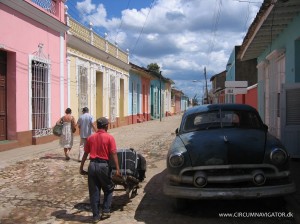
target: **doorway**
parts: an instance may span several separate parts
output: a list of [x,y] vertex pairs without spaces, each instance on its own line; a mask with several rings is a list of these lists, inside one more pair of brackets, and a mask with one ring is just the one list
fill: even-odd
[[3,51],[0,51],[0,141],[6,140],[7,138],[7,103],[6,98],[7,100],[6,83],[7,63],[7,52]]
[[96,74],[96,118],[104,117],[103,116],[103,97],[104,99],[103,92],[103,73],[97,71]]

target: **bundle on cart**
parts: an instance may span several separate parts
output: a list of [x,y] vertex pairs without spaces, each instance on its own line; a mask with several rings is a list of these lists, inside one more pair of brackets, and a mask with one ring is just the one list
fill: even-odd
[[141,154],[137,153],[134,149],[130,148],[128,149],[118,149],[117,152],[120,170],[122,177],[117,177],[114,175],[116,171],[115,166],[115,165],[112,159],[110,159],[110,163],[112,168],[112,178],[115,184],[123,186],[127,194],[131,193],[131,197],[134,197],[137,193],[137,189],[141,187],[139,183],[143,181],[145,177],[146,169],[146,160]]

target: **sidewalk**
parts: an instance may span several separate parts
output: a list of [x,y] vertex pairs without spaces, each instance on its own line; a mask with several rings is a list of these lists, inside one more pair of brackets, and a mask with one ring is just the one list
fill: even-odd
[[[0,169],[4,168],[4,167],[15,164],[15,163],[35,158],[37,158],[46,153],[62,153],[63,151],[59,144],[59,138],[56,140],[45,144],[35,145],[31,145],[29,146],[12,149],[0,152]],[[74,141],[73,147],[74,149],[79,147],[79,143],[80,139],[79,136],[75,136]]]
[[[165,128],[172,130],[174,133],[177,126],[176,125],[180,123],[181,116],[176,115],[174,116],[166,117],[161,120],[152,120],[142,123],[138,123],[131,125],[123,126],[111,129],[107,131],[114,136],[117,144],[117,148],[127,148],[131,147],[135,149],[144,143],[145,139],[149,139],[153,136],[157,136],[161,135],[163,130],[157,130],[158,125],[162,124],[168,126]],[[12,165],[18,162],[40,157],[46,153],[57,154],[63,155],[63,150],[59,144],[59,137],[57,137],[57,140],[44,144],[37,145],[33,145],[12,149],[4,151],[0,151],[0,170],[8,165]],[[75,135],[73,145],[71,152],[71,156],[73,153],[73,159],[76,159],[79,147],[80,139],[80,135]],[[147,132],[143,132],[145,124],[147,127]],[[174,120],[175,125],[169,122]]]

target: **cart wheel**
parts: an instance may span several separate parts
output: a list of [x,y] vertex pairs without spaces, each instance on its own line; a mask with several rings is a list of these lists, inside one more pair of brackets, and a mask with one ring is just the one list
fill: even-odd
[[126,190],[126,194],[129,195],[131,190],[129,187],[126,187],[125,190]]
[[137,194],[137,188],[133,188],[131,194],[131,198],[134,198]]

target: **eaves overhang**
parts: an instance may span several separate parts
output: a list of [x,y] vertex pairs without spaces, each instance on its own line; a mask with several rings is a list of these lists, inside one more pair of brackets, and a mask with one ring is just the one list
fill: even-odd
[[258,58],[260,54],[266,50],[272,43],[275,40],[300,12],[300,0],[264,0],[264,1],[252,24],[250,26],[241,46],[240,50],[237,57],[243,61]]
[[225,70],[221,72],[212,76],[211,75],[210,81],[212,81],[219,76],[223,75],[225,72],[226,74],[226,70]]
[[53,16],[52,16],[36,7],[33,5],[25,1],[21,0],[1,0],[0,2],[28,17],[52,29],[60,33],[65,33],[69,28],[68,26],[57,19]]
[[84,53],[94,57],[98,59],[122,69],[128,72],[130,72],[129,71],[131,67],[130,65],[115,57],[106,52],[101,50],[86,42],[70,34],[68,34],[67,37],[67,46],[78,50]]
[[151,80],[154,79],[152,75],[151,76],[151,71],[150,71],[147,69],[134,64],[130,62],[131,63],[129,63],[131,67],[130,70],[131,70],[137,73],[141,76],[143,77]]
[[160,80],[164,82],[165,83],[175,84],[173,80],[170,79],[165,77],[159,73],[154,72],[152,71],[149,72],[151,73],[153,77],[156,77],[153,79],[158,80]]

